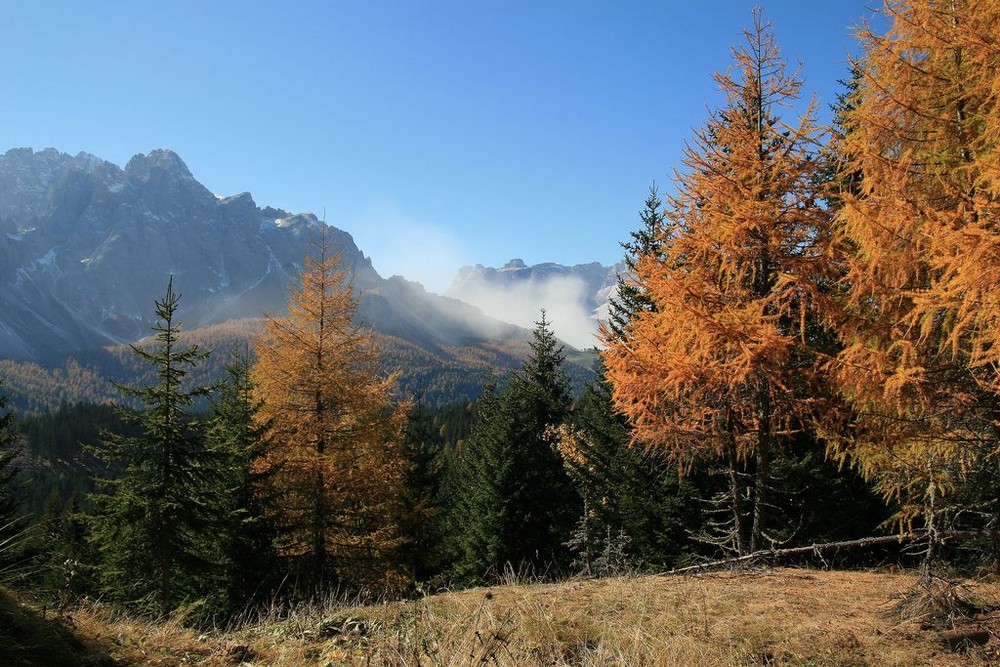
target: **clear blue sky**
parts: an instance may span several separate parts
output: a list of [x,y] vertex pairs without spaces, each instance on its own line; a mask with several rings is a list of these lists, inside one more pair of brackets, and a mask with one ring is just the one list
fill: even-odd
[[[314,212],[350,233],[384,276],[397,272],[443,291],[461,263],[499,265],[513,257],[570,264],[621,259],[619,244],[638,224],[638,213],[651,180],[667,188],[685,141],[718,100],[710,76],[730,63],[729,50],[751,19],[752,0],[527,0],[189,1],[70,2],[3,0],[0,27],[0,151],[19,146],[89,152],[123,166],[133,154],[166,147],[178,152],[199,180],[219,195],[250,191],[259,205]],[[807,91],[815,92],[825,109],[847,73],[847,52],[856,51],[851,26],[869,14],[864,0],[772,0],[762,3],[788,62],[802,63]]]

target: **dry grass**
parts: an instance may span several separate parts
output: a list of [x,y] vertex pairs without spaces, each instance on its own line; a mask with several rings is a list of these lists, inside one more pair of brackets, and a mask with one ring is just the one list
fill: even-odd
[[[942,646],[940,632],[915,619],[903,620],[892,609],[912,591],[917,579],[912,575],[864,572],[826,572],[784,569],[677,577],[640,577],[475,589],[406,602],[364,607],[332,606],[299,610],[283,620],[261,620],[234,631],[201,634],[182,628],[178,620],[155,625],[113,615],[98,607],[76,611],[71,617],[77,631],[104,644],[111,655],[122,663],[140,665],[354,665],[684,665],[811,665],[866,665],[935,666],[1000,664],[997,650],[1000,614],[982,614],[972,622],[991,631],[990,643],[967,654],[952,653]],[[980,583],[966,593],[988,604],[1000,598],[1000,584]]]

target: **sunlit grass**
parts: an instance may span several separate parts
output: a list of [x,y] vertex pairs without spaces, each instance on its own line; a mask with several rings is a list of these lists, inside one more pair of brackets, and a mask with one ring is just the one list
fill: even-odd
[[[628,666],[829,665],[988,665],[990,645],[967,654],[953,654],[941,645],[939,632],[893,614],[894,605],[912,590],[918,577],[906,574],[861,572],[827,572],[785,569],[670,577],[640,576],[548,583],[513,584],[443,593],[414,600],[363,605],[339,597],[293,608],[278,605],[246,614],[234,626],[206,631],[184,627],[188,609],[162,621],[143,620],[99,604],[85,604],[67,616],[75,631],[106,647],[108,655],[125,664],[156,665],[384,665],[624,665]],[[1000,600],[1000,584],[979,583],[974,593],[983,600]],[[997,630],[999,619],[989,613],[976,621]]]

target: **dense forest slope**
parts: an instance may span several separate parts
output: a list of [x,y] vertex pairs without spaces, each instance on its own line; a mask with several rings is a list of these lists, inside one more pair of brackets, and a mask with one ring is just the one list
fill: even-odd
[[[383,366],[387,372],[399,370],[399,396],[417,399],[430,406],[472,399],[480,394],[485,378],[491,373],[503,376],[519,367],[528,350],[528,342],[520,337],[461,344],[429,344],[382,332],[377,338],[383,348]],[[19,412],[36,414],[57,409],[61,404],[84,403],[102,404],[122,400],[113,382],[145,384],[152,381],[152,370],[142,364],[124,343],[103,348],[74,353],[54,362],[43,363],[0,359],[0,375],[11,406]],[[190,379],[194,383],[209,383],[222,377],[235,356],[248,349],[262,322],[260,318],[244,318],[183,332],[181,342],[195,344],[211,353],[207,360],[194,369]],[[570,351],[566,367],[577,389],[591,379],[596,356],[593,352]]]

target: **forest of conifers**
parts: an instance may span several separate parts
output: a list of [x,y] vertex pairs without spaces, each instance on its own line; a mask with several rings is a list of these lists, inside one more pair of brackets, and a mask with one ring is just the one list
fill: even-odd
[[860,28],[860,55],[847,73],[831,127],[821,126],[798,74],[787,68],[769,24],[756,11],[727,71],[715,77],[725,101],[691,137],[675,181],[663,196],[653,187],[626,250],[618,297],[600,333],[601,367],[581,397],[572,395],[559,343],[541,312],[525,366],[507,380],[488,381],[476,403],[431,409],[397,391],[395,375],[383,375],[373,334],[353,324],[356,303],[336,261],[319,238],[284,317],[267,318],[264,332],[249,349],[229,351],[228,379],[214,386],[194,386],[184,379],[209,353],[179,341],[172,284],[156,304],[156,344],[133,351],[156,375],[150,385],[117,387],[131,409],[69,404],[53,414],[19,418],[0,409],[0,555],[4,580],[65,601],[95,595],[159,615],[198,600],[207,617],[224,617],[265,602],[314,598],[336,592],[404,595],[436,586],[477,584],[514,573],[543,578],[671,568],[700,560],[893,532],[913,536],[912,548],[827,555],[834,566],[885,563],[971,569],[995,564],[1000,552],[1000,105],[1000,0],[890,0],[883,30]]

